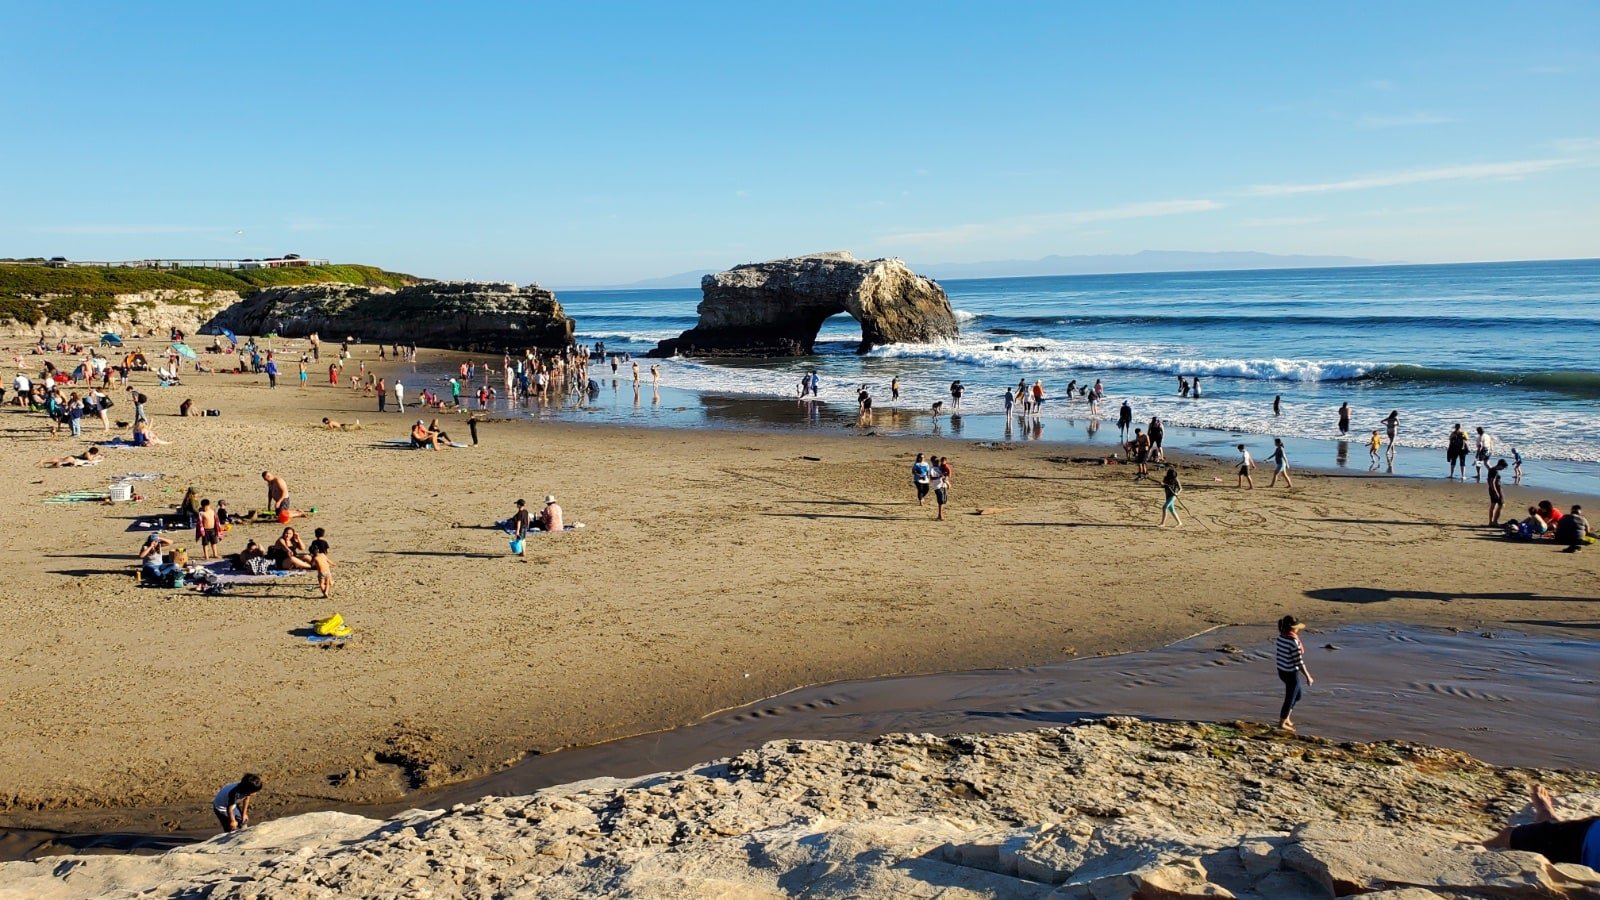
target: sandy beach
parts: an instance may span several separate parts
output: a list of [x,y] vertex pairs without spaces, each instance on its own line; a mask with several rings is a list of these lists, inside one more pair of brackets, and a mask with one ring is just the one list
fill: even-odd
[[[12,474],[0,545],[8,583],[0,596],[0,651],[7,679],[0,720],[5,825],[183,828],[207,822],[206,801],[219,785],[250,769],[267,777],[260,816],[378,800],[495,771],[526,755],[661,729],[805,684],[878,675],[1024,665],[1161,645],[1220,624],[1269,624],[1288,610],[1317,626],[1376,621],[1590,635],[1600,619],[1600,548],[1572,555],[1490,537],[1482,485],[1295,472],[1295,489],[1236,490],[1226,464],[1179,456],[1188,510],[1182,530],[1157,530],[1160,486],[1131,482],[1132,467],[1079,464],[1070,445],[978,446],[972,442],[787,432],[643,429],[505,420],[484,422],[477,448],[422,453],[389,445],[417,415],[377,414],[374,398],[320,382],[299,391],[291,373],[272,391],[263,376],[189,375],[184,386],[157,390],[149,373],[135,375],[167,447],[109,450],[98,468],[42,469],[39,459],[81,451],[100,426],[85,422],[85,440],[52,439],[42,414],[0,407],[0,464]],[[299,529],[327,528],[336,566],[332,601],[305,586],[214,596],[136,586],[137,520],[171,509],[189,484],[238,511],[263,505],[263,468],[287,478],[296,507],[318,509]],[[509,516],[518,497],[536,506],[553,492],[582,531],[530,540],[526,559],[513,558],[494,522]],[[915,505],[907,470],[915,452],[948,453],[955,468],[949,521]],[[100,488],[127,472],[160,473],[135,504],[43,503],[61,492]],[[344,647],[312,646],[303,637],[308,622],[336,611],[356,629]],[[280,525],[238,525],[221,550],[276,538]],[[1509,512],[1546,497],[1565,507],[1574,497],[1508,486]],[[324,415],[365,427],[336,433],[316,426]],[[183,398],[221,417],[176,417]],[[1238,709],[1237,717],[1269,719],[1274,709]],[[131,418],[131,403],[117,393],[116,417]],[[376,348],[357,347],[357,358],[376,364]],[[465,422],[444,424],[464,440]]]

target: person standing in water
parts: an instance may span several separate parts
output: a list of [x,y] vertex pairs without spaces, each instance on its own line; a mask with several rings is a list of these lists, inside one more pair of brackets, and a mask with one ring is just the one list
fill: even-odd
[[900,383],[897,375],[891,379],[891,401],[898,401],[900,396]]
[[1273,403],[1273,412],[1274,416],[1281,416],[1281,394],[1275,396]]
[[1304,694],[1299,680],[1303,676],[1306,687],[1312,685],[1314,681],[1305,663],[1303,644],[1299,635],[1305,626],[1292,615],[1285,615],[1278,622],[1279,631],[1275,646],[1275,660],[1278,675],[1285,688],[1279,719],[1279,729],[1294,731],[1291,713]]
[[1371,461],[1369,471],[1376,471],[1379,466],[1380,460],[1380,451],[1383,445],[1383,440],[1379,430],[1373,429],[1368,443],[1370,459]]
[[1386,429],[1390,454],[1393,455],[1393,450],[1397,437],[1399,421],[1399,415],[1398,410],[1393,410],[1382,422]]
[[1348,402],[1343,402],[1340,407],[1338,414],[1338,428],[1341,436],[1348,434],[1350,421],[1350,411]]

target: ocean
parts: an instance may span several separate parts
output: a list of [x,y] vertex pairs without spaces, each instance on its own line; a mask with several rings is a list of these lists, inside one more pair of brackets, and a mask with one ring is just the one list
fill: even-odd
[[[1445,444],[1453,424],[1486,428],[1501,455],[1522,454],[1528,483],[1593,494],[1600,488],[1600,260],[1561,261],[951,280],[943,283],[961,325],[960,338],[936,345],[891,345],[857,356],[859,326],[844,313],[825,322],[813,357],[776,360],[664,360],[661,396],[633,397],[626,364],[613,387],[608,365],[601,370],[602,394],[582,415],[668,426],[767,424],[789,427],[844,427],[855,420],[857,388],[865,384],[874,396],[879,431],[1000,440],[1049,440],[1115,445],[1117,408],[1126,399],[1140,426],[1157,414],[1166,426],[1168,447],[1225,455],[1241,440],[1263,457],[1274,437],[1284,437],[1296,467],[1369,469],[1365,439],[1393,409],[1401,422],[1393,474],[1443,476]],[[636,355],[695,324],[699,289],[559,292],[582,342]],[[1004,390],[1041,379],[1048,399],[1037,422],[1018,422],[1003,415]],[[1085,401],[1060,399],[1069,381],[1092,384],[1098,378],[1106,388],[1099,421],[1090,419]],[[949,382],[960,378],[966,388],[959,417],[929,415],[933,400],[949,401]],[[814,367],[821,376],[820,405],[794,401],[801,374]],[[1339,440],[1336,409],[1345,401],[1353,408],[1349,441]],[[1201,399],[1179,397],[1177,376],[1201,377]],[[902,399],[891,404],[888,385],[898,376]]]

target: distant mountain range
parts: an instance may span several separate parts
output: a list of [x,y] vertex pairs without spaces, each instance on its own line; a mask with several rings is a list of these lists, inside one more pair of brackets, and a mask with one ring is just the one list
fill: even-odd
[[[1030,260],[1001,260],[963,263],[911,264],[912,271],[941,280],[980,278],[1094,274],[1336,267],[1378,265],[1385,262],[1354,257],[1326,255],[1286,255],[1247,251],[1222,251],[1216,252],[1148,250],[1130,254],[1086,255],[1052,255]],[[690,271],[617,285],[590,286],[586,289],[635,290],[677,288],[698,288],[703,276],[719,270]]]

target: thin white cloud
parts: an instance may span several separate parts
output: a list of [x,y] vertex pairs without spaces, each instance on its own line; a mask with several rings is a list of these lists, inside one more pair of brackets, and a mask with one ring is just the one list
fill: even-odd
[[1581,155],[1600,155],[1600,137],[1583,137],[1559,139],[1552,142],[1552,146],[1560,153],[1576,156]]
[[1373,79],[1365,82],[1365,86],[1374,90],[1389,91],[1393,89],[1394,85],[1389,79]]
[[1158,217],[1211,211],[1223,208],[1223,204],[1209,199],[1155,201],[1098,209],[1022,216],[982,223],[971,223],[935,230],[890,233],[879,238],[883,243],[891,245],[953,245],[971,243],[984,240],[1021,238],[1070,226],[1099,222]]
[[1288,227],[1315,224],[1325,220],[1319,216],[1303,216],[1301,217],[1277,217],[1245,219],[1241,224],[1246,227],[1270,228],[1275,227]]
[[218,231],[222,229],[215,226],[201,226],[146,224],[78,224],[74,225],[51,225],[34,227],[33,231],[42,233],[76,235],[135,235],[158,234],[195,233]]
[[1456,118],[1429,112],[1414,112],[1414,113],[1395,115],[1363,115],[1357,122],[1359,128],[1371,129],[1449,124],[1456,122]]
[[1498,179],[1513,179],[1573,166],[1581,161],[1573,158],[1554,158],[1505,162],[1446,166],[1371,175],[1338,181],[1310,183],[1255,185],[1247,193],[1258,196],[1280,196],[1353,191],[1443,181]]

